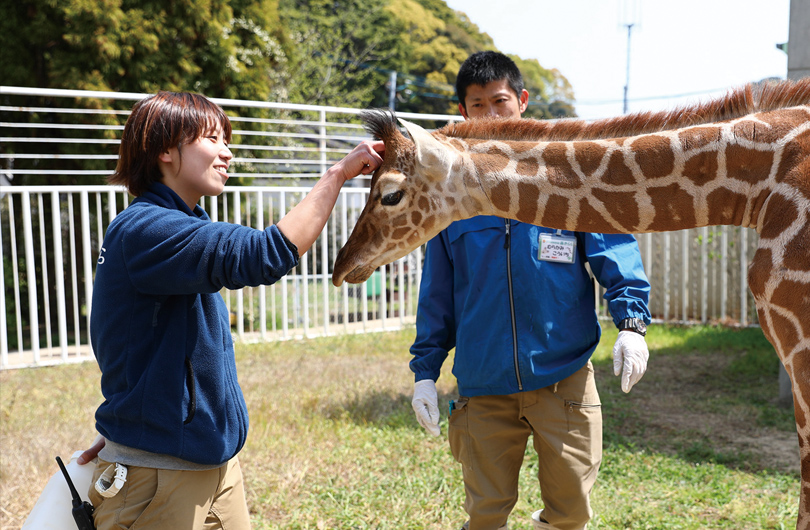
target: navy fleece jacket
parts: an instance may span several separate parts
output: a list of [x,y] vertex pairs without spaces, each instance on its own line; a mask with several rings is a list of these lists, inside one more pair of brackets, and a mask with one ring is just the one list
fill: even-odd
[[274,225],[263,231],[224,222],[213,222],[198,205],[192,210],[168,187],[158,182],[115,218],[108,228],[99,256],[92,300],[91,343],[102,373],[101,387],[105,399],[96,412],[97,430],[106,438],[129,447],[172,456],[203,465],[220,465],[236,455],[244,444],[248,429],[248,411],[237,378],[228,311],[219,292],[223,287],[230,289],[274,283],[298,263],[298,251]]

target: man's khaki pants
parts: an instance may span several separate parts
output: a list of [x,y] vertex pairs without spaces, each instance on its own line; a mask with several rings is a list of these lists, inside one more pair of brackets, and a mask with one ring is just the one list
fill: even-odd
[[[114,497],[102,498],[91,485],[89,499],[95,508],[94,517],[95,525],[98,530],[120,529],[225,530],[242,530],[251,528],[238,458],[234,457],[219,468],[202,471],[181,471],[129,466],[126,483]],[[110,463],[99,459],[93,482],[97,480]]]
[[453,455],[462,465],[466,496],[465,509],[469,515],[468,530],[494,530],[504,527],[518,497],[518,478],[529,436],[533,435],[533,444],[539,458],[538,476],[544,508],[535,527],[559,530],[582,530],[592,516],[589,498],[602,457],[602,428],[601,407],[595,383],[592,364],[588,362],[581,370],[556,384],[539,390],[500,396],[479,396],[459,399],[451,415],[449,423],[449,441]]

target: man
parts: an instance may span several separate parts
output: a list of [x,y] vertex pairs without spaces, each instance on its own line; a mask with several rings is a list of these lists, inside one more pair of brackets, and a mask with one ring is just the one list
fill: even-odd
[[[518,497],[517,481],[529,435],[539,458],[539,478],[544,508],[532,514],[534,529],[572,530],[585,528],[592,515],[589,498],[602,457],[602,424],[600,403],[590,359],[602,333],[593,307],[594,287],[585,262],[606,291],[608,306],[620,333],[613,352],[615,373],[622,376],[622,388],[627,393],[645,372],[649,352],[643,337],[651,317],[647,306],[649,287],[635,239],[630,235],[605,235],[554,230],[487,215],[455,222],[428,243],[417,312],[417,332],[410,365],[415,374],[413,406],[419,423],[434,435],[439,435],[439,413],[435,383],[449,351],[455,348],[454,374],[458,383],[459,399],[450,402],[449,441],[453,456],[462,464],[468,519],[463,528],[470,530],[494,530],[504,528]],[[519,117],[527,108],[529,96],[515,63],[498,52],[479,52],[469,57],[460,69],[456,85],[460,113],[467,119],[486,117]],[[562,261],[547,261],[551,244],[570,250]]]

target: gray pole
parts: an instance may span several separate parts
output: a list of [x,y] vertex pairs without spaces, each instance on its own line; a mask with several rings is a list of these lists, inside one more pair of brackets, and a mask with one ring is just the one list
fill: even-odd
[[396,103],[396,93],[397,75],[397,71],[392,71],[390,75],[389,84],[389,108],[391,111],[395,111]]
[[624,97],[623,112],[625,115],[628,111],[628,91],[629,85],[630,63],[630,47],[631,33],[634,23],[630,23],[626,25],[628,30],[627,37],[627,51],[626,74],[626,82],[624,88]]

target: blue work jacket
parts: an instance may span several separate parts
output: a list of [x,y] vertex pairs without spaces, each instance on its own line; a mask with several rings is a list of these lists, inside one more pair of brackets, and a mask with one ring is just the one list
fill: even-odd
[[[615,324],[630,316],[649,322],[648,298],[650,289],[635,238],[631,235],[582,233],[556,230],[490,216],[479,216],[453,223],[428,243],[420,289],[416,323],[417,335],[411,350],[413,358],[410,364],[417,380],[438,379],[442,365],[451,349],[455,348],[454,373],[461,396],[502,395],[539,389],[558,382],[579,370],[588,362],[600,339],[601,331],[594,306],[594,277],[607,290],[604,296]],[[555,234],[576,241],[573,264],[539,260],[540,234]]]

